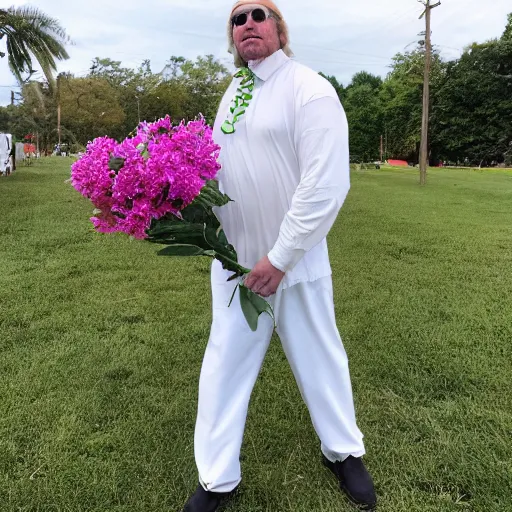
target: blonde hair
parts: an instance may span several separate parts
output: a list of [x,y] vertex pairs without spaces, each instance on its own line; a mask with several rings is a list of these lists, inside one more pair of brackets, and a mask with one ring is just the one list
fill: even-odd
[[[280,47],[288,57],[293,57],[293,53],[289,45],[289,31],[286,23],[280,14],[269,8],[273,18],[276,22],[279,39],[281,44],[281,35],[284,35],[285,44]],[[234,64],[236,68],[247,67],[248,63],[243,60],[238,51],[235,45],[233,37],[233,28],[231,15],[228,20],[227,30],[228,40],[228,52],[232,54],[234,59]],[[258,3],[257,0],[253,3]]]

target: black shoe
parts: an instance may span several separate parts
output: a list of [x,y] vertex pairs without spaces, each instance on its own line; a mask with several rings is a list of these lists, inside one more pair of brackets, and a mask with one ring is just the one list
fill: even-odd
[[224,493],[217,493],[204,490],[200,484],[195,492],[186,503],[182,512],[215,512],[219,510],[234,493],[235,491]]
[[357,506],[360,510],[370,511],[374,511],[377,503],[377,499],[372,479],[363,463],[362,459],[350,456],[342,462],[331,462],[323,455],[323,463],[337,478],[341,488],[346,494],[352,503]]

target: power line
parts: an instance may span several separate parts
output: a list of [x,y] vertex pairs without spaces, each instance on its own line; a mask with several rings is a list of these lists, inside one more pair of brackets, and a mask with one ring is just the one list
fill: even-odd
[[391,57],[384,57],[384,56],[368,54],[339,49],[329,48],[310,45],[299,43],[294,43],[294,46],[298,46],[307,47],[315,49],[331,51],[339,53],[349,54],[350,55],[370,57],[370,58],[386,60],[390,60]]
[[[338,60],[332,60],[318,59],[313,57],[309,58],[309,57],[304,56],[300,58],[302,61],[317,62],[325,63],[330,64],[339,64],[358,67],[362,68],[370,66],[378,66],[383,68],[388,66],[382,63],[369,63],[353,62]],[[389,60],[391,61],[391,57]]]
[[[308,47],[315,49],[330,51],[368,57],[372,58],[388,60],[391,58],[379,55],[375,55],[355,52],[339,49],[329,48],[318,46],[309,45],[301,43],[292,43],[297,46]],[[196,37],[200,37],[218,40],[226,38],[224,35],[219,35],[207,34],[191,31],[179,31],[173,30],[172,33],[178,35],[186,35]]]
[[455,51],[462,52],[463,52],[463,49],[440,44],[435,44],[435,46],[443,48],[447,48]]
[[389,17],[389,21],[382,25],[378,26],[370,31],[364,32],[355,36],[351,39],[349,39],[349,43],[355,41],[358,39],[364,38],[366,41],[371,40],[378,36],[382,36],[383,29],[389,29],[394,28],[400,25],[402,23],[398,23],[404,18],[408,16],[415,11],[418,12],[418,6],[414,5],[414,6],[401,14],[397,17],[394,17],[399,11],[396,12]]

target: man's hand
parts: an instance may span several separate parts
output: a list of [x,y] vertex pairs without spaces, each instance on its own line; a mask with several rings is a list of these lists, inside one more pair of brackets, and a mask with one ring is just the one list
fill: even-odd
[[284,277],[285,273],[274,267],[270,262],[267,256],[265,256],[259,261],[248,275],[243,284],[252,291],[264,297],[268,297],[276,293],[278,287]]

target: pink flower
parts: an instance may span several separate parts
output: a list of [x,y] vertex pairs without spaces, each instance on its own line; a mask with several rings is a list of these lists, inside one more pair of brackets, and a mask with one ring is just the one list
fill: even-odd
[[96,139],[87,146],[87,151],[82,158],[73,164],[71,176],[71,183],[81,194],[90,199],[97,208],[109,207],[112,203],[112,187],[115,174],[108,166],[110,154],[116,146],[116,141],[106,137]]
[[[106,137],[96,139],[88,145],[85,155],[72,166],[72,185],[83,195],[91,200],[100,213],[91,219],[98,232],[124,232],[136,238],[145,238],[152,219],[158,219],[169,213],[177,215],[197,197],[206,181],[215,178],[220,168],[217,160],[220,148],[213,141],[211,128],[207,126],[203,118],[173,127],[170,118],[166,117],[153,123],[140,123],[135,137],[126,139],[120,143]],[[117,172],[109,168],[111,158],[125,162]]]

